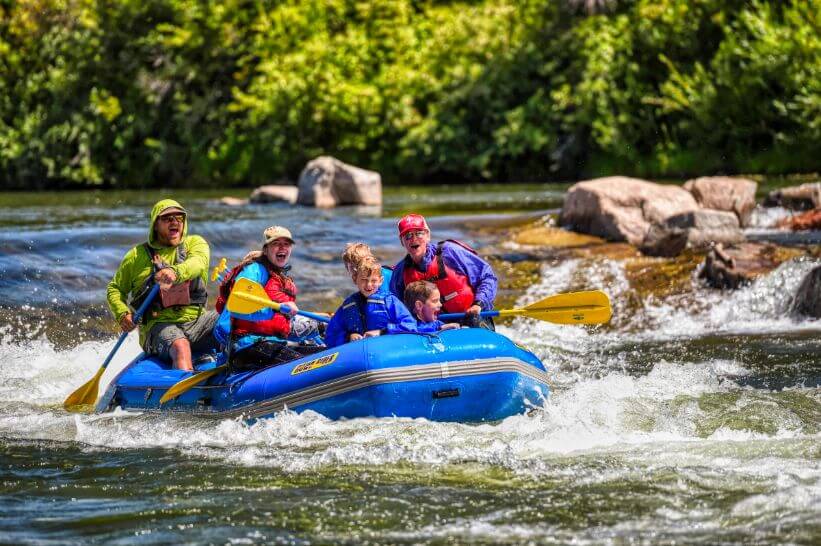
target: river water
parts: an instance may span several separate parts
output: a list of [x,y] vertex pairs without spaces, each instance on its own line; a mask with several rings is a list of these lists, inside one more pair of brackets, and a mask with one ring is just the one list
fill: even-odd
[[[544,410],[488,424],[454,424],[402,419],[364,419],[333,422],[315,414],[286,413],[250,425],[239,420],[212,421],[116,412],[103,415],[70,415],[61,408],[65,396],[93,376],[117,339],[103,302],[104,287],[127,248],[145,238],[147,212],[153,202],[170,194],[150,193],[0,194],[0,544],[625,544],[819,544],[821,528],[821,322],[789,316],[789,304],[803,274],[818,263],[807,259],[788,262],[748,287],[728,294],[706,289],[694,277],[690,291],[665,297],[641,296],[629,285],[623,262],[607,258],[553,260],[541,264],[537,279],[514,296],[522,305],[556,292],[600,287],[610,295],[616,315],[609,326],[592,328],[560,326],[518,318],[499,330],[534,351],[549,367],[553,391]],[[459,237],[485,250],[514,254],[520,250],[497,231],[478,229],[559,208],[564,186],[444,188],[434,197],[426,190],[387,191],[385,208],[343,208],[327,211],[278,205],[229,208],[218,204],[215,193],[173,192],[189,210],[192,228],[211,242],[213,257],[235,261],[256,245],[263,227],[275,223],[289,226],[298,240],[292,263],[304,310],[329,310],[352,290],[337,257],[346,241],[365,240],[385,262],[400,258],[394,223],[399,214],[416,209],[429,214],[435,238]],[[103,378],[103,384],[140,350],[131,335]],[[765,238],[769,228],[759,224],[750,233]]]

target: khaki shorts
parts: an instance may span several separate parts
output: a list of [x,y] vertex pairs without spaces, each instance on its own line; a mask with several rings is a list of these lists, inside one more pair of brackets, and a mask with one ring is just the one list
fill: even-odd
[[144,349],[147,354],[157,356],[166,361],[171,361],[170,349],[174,341],[183,338],[188,339],[191,345],[192,354],[207,353],[213,350],[219,350],[219,343],[213,335],[213,330],[219,314],[212,310],[202,313],[196,320],[185,323],[157,323],[153,325],[146,338]]

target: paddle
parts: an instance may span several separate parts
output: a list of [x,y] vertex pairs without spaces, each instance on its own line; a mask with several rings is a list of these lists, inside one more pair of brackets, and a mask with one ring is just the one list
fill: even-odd
[[[264,289],[260,284],[245,278],[239,278],[235,283],[226,304],[227,309],[232,313],[245,314],[251,314],[265,308],[270,308],[286,314],[291,311],[287,305],[271,301]],[[299,310],[296,314],[308,317],[320,322],[329,323],[328,317],[305,311]]]
[[[265,308],[270,308],[287,314],[289,310],[287,305],[271,301],[261,285],[246,278],[241,278],[236,280],[226,303],[226,307],[230,312],[242,314],[251,314]],[[227,369],[229,365],[225,364],[210,370],[197,373],[173,385],[160,399],[160,405],[184,393],[198,384]],[[296,313],[326,323],[330,320],[324,316],[300,310]]]
[[[609,298],[605,293],[599,290],[559,294],[550,296],[523,308],[518,308],[503,310],[482,311],[479,315],[487,317],[519,315],[544,321],[560,324],[599,324],[608,322],[612,314]],[[440,315],[438,320],[449,320],[463,318],[466,313],[450,313]]]
[[227,269],[227,258],[221,258],[217,266],[215,266],[212,272],[211,279],[212,282],[216,282],[218,280],[222,281],[221,277],[222,272]]
[[160,398],[159,403],[161,405],[187,391],[193,387],[211,377],[228,369],[228,364],[223,364],[212,369],[197,373],[176,383]]
[[[74,412],[78,412],[87,411],[96,402],[99,386],[99,382],[102,375],[108,365],[130,332],[123,332],[98,371],[92,379],[70,394],[65,400],[63,405],[66,410]],[[134,314],[132,320],[136,324],[138,324],[143,314],[154,299],[160,288],[158,284],[155,284],[146,298]]]

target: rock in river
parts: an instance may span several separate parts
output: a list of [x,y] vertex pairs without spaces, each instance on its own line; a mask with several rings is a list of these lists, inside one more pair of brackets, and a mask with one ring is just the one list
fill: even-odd
[[792,311],[795,313],[815,318],[821,318],[821,266],[817,266],[807,273],[800,285],[793,300]]
[[646,255],[671,257],[680,254],[685,248],[698,249],[704,248],[713,243],[737,243],[744,240],[744,235],[740,229],[738,217],[732,212],[708,209],[703,209],[671,216],[662,222],[652,224],[639,249]]
[[309,162],[299,176],[297,201],[299,204],[325,208],[334,207],[340,205],[382,205],[382,185],[380,173],[349,165],[329,156],[321,156]]
[[783,262],[805,253],[803,250],[777,246],[772,244],[753,242],[746,242],[740,244],[725,246],[718,244],[708,252],[703,267],[700,272],[699,277],[706,279],[707,283],[716,288],[729,288],[734,289],[744,285],[761,275],[770,272]]
[[692,193],[697,202],[704,208],[735,213],[742,227],[748,226],[751,214],[756,205],[755,196],[758,183],[748,179],[731,177],[700,177],[686,182],[683,187]]
[[695,211],[700,208],[691,193],[678,186],[657,184],[634,178],[615,176],[580,182],[572,186],[568,191],[560,216],[560,223],[564,226],[569,226],[575,231],[600,236],[612,241],[626,241],[633,245],[638,246],[642,244],[651,224],[662,222],[671,216]]
[[250,196],[250,202],[263,204],[265,203],[284,202],[292,204],[296,202],[297,194],[297,187],[292,185],[267,185],[256,188]]

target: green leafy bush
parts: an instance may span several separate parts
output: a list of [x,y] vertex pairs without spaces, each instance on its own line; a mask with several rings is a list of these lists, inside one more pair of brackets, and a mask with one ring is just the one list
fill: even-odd
[[20,0],[0,3],[0,186],[10,188],[250,185],[296,177],[307,160],[324,153],[381,172],[387,182],[479,180],[555,180],[616,173],[657,177],[726,172],[781,173],[818,170],[821,154],[821,46],[817,3],[701,0],[645,0],[597,2],[526,0],[441,1],[421,0]]

